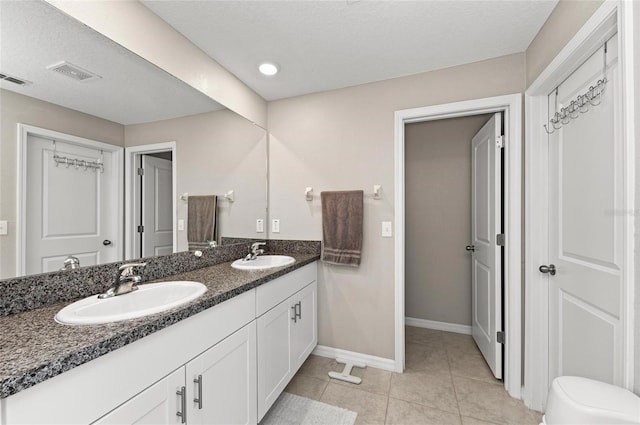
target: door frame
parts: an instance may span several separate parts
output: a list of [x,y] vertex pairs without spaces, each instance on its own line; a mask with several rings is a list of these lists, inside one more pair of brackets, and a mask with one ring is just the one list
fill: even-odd
[[174,141],[129,147],[125,147],[125,171],[124,175],[125,199],[125,225],[124,229],[125,251],[125,259],[138,258],[138,256],[135,252],[135,234],[136,212],[135,191],[134,186],[136,182],[136,172],[139,162],[138,160],[140,155],[171,151],[172,155],[172,190],[173,194],[172,199],[173,245],[173,253],[177,252],[178,248],[177,204],[177,143]]
[[542,124],[547,124],[548,95],[609,38],[617,31],[619,40],[619,54],[621,78],[623,133],[623,145],[625,162],[624,183],[625,202],[624,211],[624,234],[628,236],[624,242],[623,263],[623,300],[622,310],[624,386],[629,390],[633,389],[634,268],[633,240],[635,199],[634,195],[635,155],[633,97],[634,84],[632,22],[632,2],[620,1],[606,1],[591,17],[525,92],[526,118],[525,171],[525,209],[527,213],[525,232],[525,331],[524,402],[530,408],[541,411],[545,408],[548,390],[549,351],[548,312],[548,278],[537,271],[537,267],[548,261],[548,145],[537,141],[548,139]]
[[394,368],[396,372],[403,373],[405,361],[405,171],[405,125],[411,123],[429,121],[489,113],[503,112],[505,129],[504,200],[505,257],[503,278],[505,283],[503,295],[504,299],[505,337],[506,341],[504,353],[504,386],[511,396],[517,398],[521,397],[521,272],[521,230],[522,226],[521,213],[522,165],[521,161],[522,141],[522,93],[395,111],[394,161],[395,165],[395,235],[394,239],[395,255],[394,285],[395,289],[395,353]]
[[[59,140],[64,143],[102,150],[113,154],[112,169],[113,174],[116,178],[117,196],[117,211],[123,211],[123,175],[122,171],[123,147],[93,140],[60,132],[26,124],[17,123],[17,196],[16,227],[17,231],[16,238],[16,273],[19,277],[25,274],[26,260],[26,203],[27,151],[28,136],[33,135],[49,139]],[[116,244],[122,241],[123,229],[123,219],[122,214],[118,214],[116,228]],[[123,258],[123,249],[119,247],[119,259]]]

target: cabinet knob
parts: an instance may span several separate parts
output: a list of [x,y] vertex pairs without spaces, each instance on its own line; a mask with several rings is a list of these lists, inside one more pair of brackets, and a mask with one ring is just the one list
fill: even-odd
[[291,308],[293,311],[293,316],[290,318],[295,322],[293,323],[297,323],[298,314],[297,313],[297,304],[291,307]]

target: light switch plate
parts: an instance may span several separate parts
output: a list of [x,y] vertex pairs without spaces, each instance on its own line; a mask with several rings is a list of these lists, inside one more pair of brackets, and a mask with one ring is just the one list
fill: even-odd
[[184,231],[184,219],[179,219],[178,222],[178,231]]
[[264,231],[264,220],[262,219],[257,219],[256,222],[256,233],[263,233]]
[[279,219],[273,219],[272,222],[272,232],[275,233],[279,233],[280,231],[280,223]]
[[388,221],[383,221],[382,224],[382,237],[391,237],[393,236],[392,227],[392,222]]
[[8,233],[8,224],[7,220],[0,220],[0,235],[7,235]]

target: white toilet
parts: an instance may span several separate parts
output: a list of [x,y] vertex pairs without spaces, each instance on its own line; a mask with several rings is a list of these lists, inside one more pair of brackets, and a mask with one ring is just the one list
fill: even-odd
[[553,382],[548,396],[546,412],[543,418],[543,424],[547,425],[566,424],[640,424],[640,397],[623,388],[586,378],[570,376],[557,377]]

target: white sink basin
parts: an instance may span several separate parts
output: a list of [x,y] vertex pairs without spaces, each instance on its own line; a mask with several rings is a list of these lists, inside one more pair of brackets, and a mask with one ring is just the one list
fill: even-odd
[[233,262],[231,266],[234,268],[242,270],[258,270],[271,268],[285,266],[293,263],[296,261],[293,257],[282,255],[260,255],[254,260],[245,261],[244,259],[240,259]]
[[142,317],[148,315],[168,310],[191,301],[201,296],[208,289],[201,283],[189,281],[173,281],[152,284],[140,285],[136,291],[126,294],[103,299],[99,299],[97,295],[90,296],[66,306],[56,314],[55,319],[58,323],[78,325],[91,324],[101,324]]

